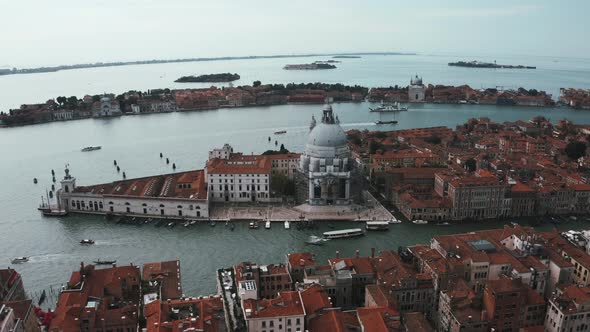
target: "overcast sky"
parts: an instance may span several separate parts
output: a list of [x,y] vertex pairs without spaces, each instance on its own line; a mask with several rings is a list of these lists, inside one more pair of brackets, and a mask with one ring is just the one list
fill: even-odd
[[589,24],[590,0],[547,1],[507,0],[489,1],[467,0],[422,0],[418,1],[376,0],[212,0],[0,0],[0,67],[25,67],[105,61],[184,58],[189,57],[288,54],[297,53],[330,52],[391,51],[426,53],[571,56],[576,57],[590,57]]

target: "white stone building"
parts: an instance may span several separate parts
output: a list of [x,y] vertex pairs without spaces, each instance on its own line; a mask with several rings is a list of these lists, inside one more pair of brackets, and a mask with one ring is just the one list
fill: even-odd
[[281,332],[300,332],[304,331],[305,315],[305,309],[299,292],[292,291],[279,292],[279,296],[274,299],[270,299],[253,300],[255,299],[242,300],[242,309],[246,322],[248,332],[268,332],[272,331]]
[[57,110],[52,113],[52,117],[54,121],[61,121],[72,120],[73,118],[74,112],[71,110]]
[[209,152],[210,158],[205,169],[207,185],[209,189],[209,199],[214,202],[268,202],[272,201],[270,195],[271,167],[271,161],[268,156],[258,155],[244,155],[240,153],[233,153],[233,149],[228,143],[221,149],[216,149]]
[[69,174],[69,170],[67,168],[65,176],[61,182],[61,187],[56,194],[62,208],[69,212],[99,214],[110,214],[152,217],[181,218],[209,218],[209,210],[204,171],[199,170],[119,181],[89,186],[76,186],[76,179]]
[[105,96],[100,99],[100,101],[93,103],[92,109],[93,117],[104,117],[119,116],[122,114],[118,100],[111,100],[111,98]]
[[271,159],[272,175],[282,175],[288,177],[289,179],[293,179],[299,165],[299,161],[301,155],[297,153],[289,153],[285,154],[281,154],[271,155],[267,156]]
[[549,299],[544,327],[546,332],[577,331],[587,331],[590,325],[590,288],[586,287],[580,287],[576,285],[570,285],[556,288],[556,295]]
[[411,102],[424,102],[425,98],[426,87],[424,85],[422,81],[422,78],[417,75],[415,77],[411,79],[410,85],[408,88],[408,101]]
[[345,133],[339,124],[339,120],[333,113],[331,105],[325,105],[321,122],[318,125],[313,117],[308,138],[304,153],[301,155],[299,168],[308,180],[308,199],[310,205],[343,205],[350,204],[350,185],[351,175],[349,163],[350,154]]

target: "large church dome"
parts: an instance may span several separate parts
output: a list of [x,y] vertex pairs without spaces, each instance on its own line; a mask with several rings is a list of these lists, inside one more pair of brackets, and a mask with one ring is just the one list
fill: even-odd
[[337,118],[334,118],[331,105],[326,105],[323,110],[324,114],[322,121],[313,128],[309,134],[307,144],[310,145],[325,147],[340,147],[347,144],[346,134],[341,127]]

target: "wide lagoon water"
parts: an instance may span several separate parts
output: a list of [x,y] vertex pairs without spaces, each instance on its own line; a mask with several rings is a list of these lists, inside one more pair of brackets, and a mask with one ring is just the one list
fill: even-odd
[[[180,258],[182,267],[184,291],[187,295],[209,294],[215,291],[214,269],[248,260],[264,263],[283,262],[286,253],[296,251],[312,251],[322,263],[338,250],[344,255],[353,255],[356,249],[368,256],[371,246],[380,250],[418,243],[427,243],[434,234],[453,233],[502,226],[502,221],[443,227],[407,224],[393,225],[389,232],[371,233],[362,238],[327,242],[323,247],[305,246],[304,240],[311,235],[332,229],[325,223],[315,230],[284,230],[281,223],[270,229],[248,230],[246,223],[238,224],[233,232],[219,223],[215,228],[202,223],[187,229],[179,226],[169,229],[146,225],[141,227],[108,223],[102,217],[75,215],[64,218],[44,218],[35,210],[46,190],[51,187],[51,169],[55,169],[58,179],[62,177],[64,165],[68,162],[79,186],[121,179],[112,164],[115,158],[128,178],[172,172],[172,168],[159,158],[160,151],[178,166],[177,171],[203,168],[208,150],[230,142],[237,151],[259,153],[275,147],[274,140],[293,151],[302,151],[312,114],[321,115],[321,105],[286,105],[272,107],[258,107],[209,111],[131,116],[109,119],[94,119],[0,129],[1,173],[0,206],[0,264],[8,265],[13,256],[31,256],[31,261],[17,266],[28,288],[35,291],[64,283],[80,263],[100,259],[117,259],[119,264],[147,262]],[[431,78],[438,77],[439,82],[466,82],[473,85],[495,85],[494,80],[514,75],[514,81],[530,87],[550,89],[561,86],[589,86],[588,63],[572,60],[573,64],[542,59],[547,65],[566,69],[509,72],[499,71],[483,72],[466,69],[461,73],[440,64],[452,59],[407,56],[378,59],[383,65],[370,65],[364,57],[345,77],[341,72],[276,72],[275,68],[287,62],[305,62],[301,59],[236,61],[105,68],[44,74],[0,77],[0,91],[15,92],[0,102],[9,105],[51,96],[118,91],[134,88],[144,89],[164,86],[157,82],[163,68],[177,68],[170,78],[201,71],[180,69],[189,66],[207,66],[206,72],[233,71],[241,73],[246,83],[255,79],[277,82],[339,81],[369,85],[406,84],[410,75],[430,67]],[[333,106],[344,128],[392,130],[417,127],[442,126],[454,127],[472,117],[485,116],[499,122],[530,118],[541,114],[555,121],[566,117],[577,123],[590,123],[590,113],[561,108],[502,107],[477,105],[414,105],[410,111],[397,114],[398,125],[375,126],[373,121],[395,117],[390,114],[375,114],[368,111],[369,103],[346,103]],[[79,82],[85,75],[102,84],[100,88],[88,88]],[[86,153],[80,152],[81,147],[101,144],[102,150]],[[95,246],[80,246],[77,241],[84,238],[96,239]],[[522,59],[501,62],[534,65],[540,64]],[[566,228],[580,228],[586,226],[582,221],[562,226]],[[352,223],[335,224],[338,229],[356,226]],[[275,130],[287,130],[286,135],[272,135]],[[33,177],[39,178],[39,184],[33,184]],[[146,78],[144,85],[136,75]],[[23,92],[25,86],[31,87],[28,93]],[[398,74],[388,77],[387,71]]]

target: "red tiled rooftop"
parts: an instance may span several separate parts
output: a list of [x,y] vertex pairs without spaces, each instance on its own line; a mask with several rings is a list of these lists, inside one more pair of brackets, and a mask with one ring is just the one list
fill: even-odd
[[289,316],[304,315],[304,308],[299,293],[294,291],[289,291],[285,292],[279,292],[279,296],[274,299],[264,299],[258,300],[250,299],[243,301],[243,307],[245,311],[250,311],[250,315],[246,318],[266,318],[284,316]]
[[315,265],[314,255],[306,252],[307,253],[294,253],[288,254],[288,258],[290,266],[311,266]]
[[207,164],[207,170],[208,174],[269,174],[271,169],[271,160],[268,156],[256,155],[252,155],[232,154],[228,160],[224,159],[216,158],[209,160]]
[[300,293],[302,299],[306,314],[307,315],[313,314],[323,309],[333,307],[327,294],[319,284],[315,284]]
[[400,313],[390,308],[381,306],[379,307],[361,307],[357,309],[357,313],[360,323],[365,331],[378,332],[390,332],[400,327]]

